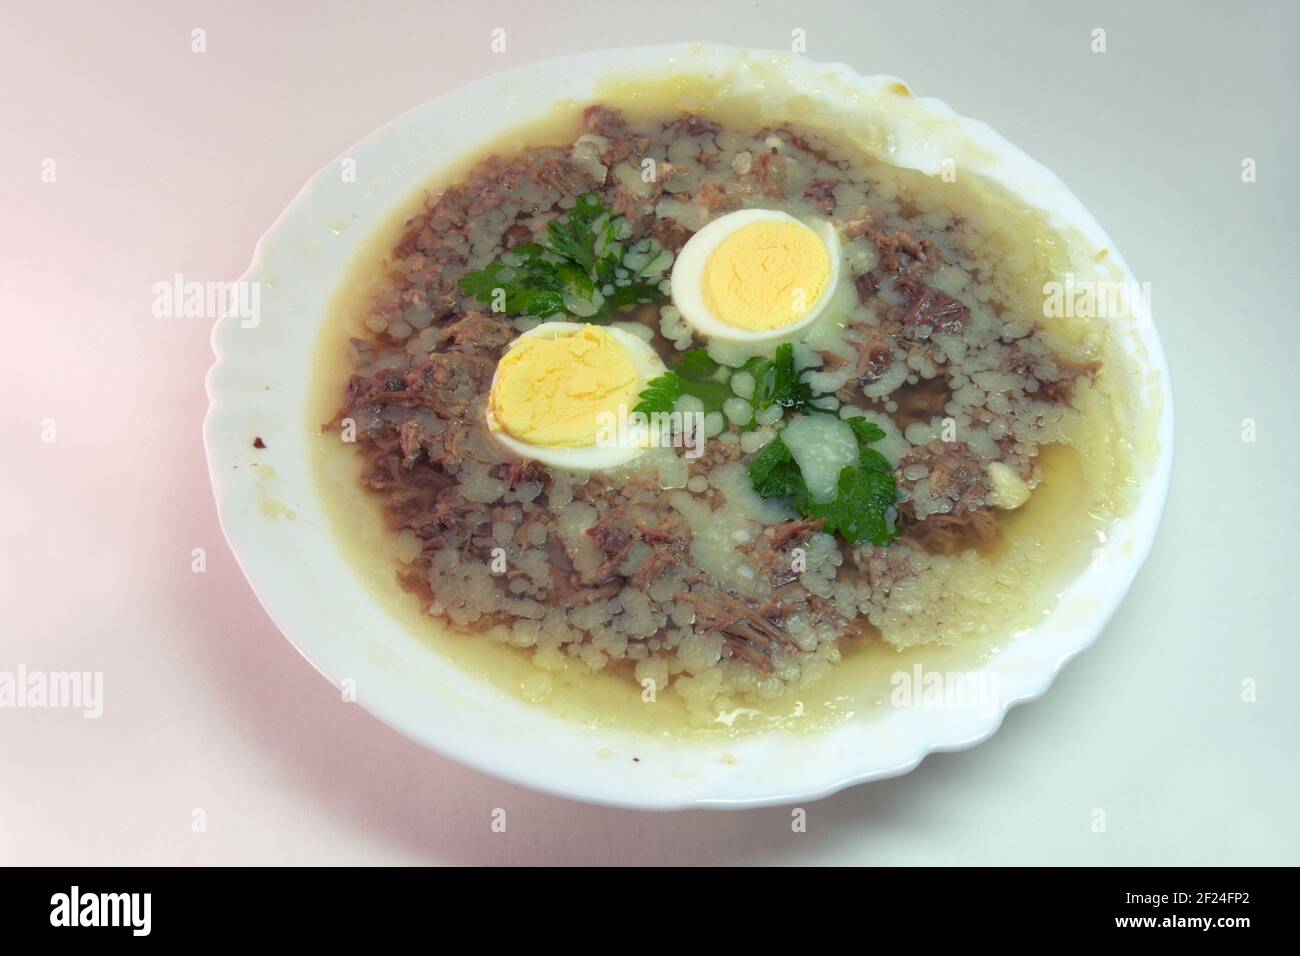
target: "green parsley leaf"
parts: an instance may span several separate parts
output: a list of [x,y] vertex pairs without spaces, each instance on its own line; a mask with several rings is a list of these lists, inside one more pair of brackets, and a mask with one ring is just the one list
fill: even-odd
[[864,469],[882,471],[891,475],[892,468],[887,459],[878,451],[867,446],[886,437],[885,432],[875,423],[862,416],[856,416],[845,419],[854,432],[860,450],[860,463]]
[[752,403],[756,412],[775,405],[788,409],[804,410],[814,398],[811,386],[804,382],[794,368],[793,343],[782,343],[777,348],[772,359],[751,359],[742,367],[753,376],[755,383]]
[[658,303],[662,298],[662,293],[658,287],[658,282],[633,281],[626,285],[615,285],[610,293],[604,296],[604,301],[598,315],[605,316],[635,305]]
[[565,220],[555,219],[548,222],[549,245],[552,252],[577,264],[588,274],[592,272],[595,262],[595,246],[598,234],[603,227],[610,224],[609,210],[595,193],[586,193],[577,199],[574,207]]
[[[595,192],[580,196],[567,216],[549,221],[547,246],[531,242],[513,249],[480,270],[468,273],[459,280],[460,291],[511,316],[528,315],[544,318],[565,312],[585,321],[600,321],[631,306],[661,301],[658,276],[642,276],[664,251],[652,239],[644,239],[628,247],[619,239],[630,231],[623,217],[617,217]],[[643,263],[633,269],[630,259]],[[574,304],[586,301],[590,309]],[[503,301],[498,301],[497,290],[501,290]]]
[[485,302],[492,302],[498,288],[503,291],[505,312],[512,315],[529,314],[544,318],[564,311],[563,298],[567,283],[572,284],[578,277],[562,273],[555,263],[543,258],[541,249],[538,245],[516,249],[517,264],[509,264],[499,259],[480,271],[468,274],[460,280],[461,291]]
[[883,455],[868,445],[885,437],[885,433],[878,425],[861,417],[845,419],[852,428],[859,447],[860,464],[843,467],[838,477],[836,497],[828,502],[813,502],[797,463],[778,433],[750,463],[748,471],[754,490],[763,497],[788,497],[792,508],[803,517],[822,519],[824,532],[837,535],[849,542],[868,540],[880,547],[889,545],[898,535],[897,529],[890,524],[888,510],[897,501],[897,490],[891,467]]
[[749,474],[754,488],[758,494],[764,497],[791,497],[797,500],[807,499],[808,493],[803,477],[788,448],[778,433],[755,457],[749,465]]
[[851,543],[866,539],[879,546],[886,546],[894,540],[896,532],[888,521],[887,510],[896,500],[897,492],[894,480],[889,473],[855,466],[849,466],[842,469],[837,482],[837,495],[832,501],[822,503],[806,501],[800,511],[807,517],[824,519],[823,532],[838,535]]
[[641,400],[634,409],[647,415],[657,412],[672,412],[677,398],[684,394],[696,396],[702,402],[705,413],[720,411],[723,405],[733,394],[729,384],[716,378],[720,365],[709,357],[705,348],[685,352],[665,374],[649,381],[640,396]]
[[675,401],[682,393],[683,380],[673,373],[669,372],[648,381],[646,388],[640,394],[640,400],[633,410],[647,416],[657,413],[667,413],[673,411]]
[[886,434],[880,426],[863,416],[854,416],[844,419],[853,431],[861,450],[866,451],[866,446],[885,438]]
[[701,348],[688,351],[682,354],[677,363],[683,375],[699,380],[707,379],[715,375],[720,366],[708,353],[707,349]]

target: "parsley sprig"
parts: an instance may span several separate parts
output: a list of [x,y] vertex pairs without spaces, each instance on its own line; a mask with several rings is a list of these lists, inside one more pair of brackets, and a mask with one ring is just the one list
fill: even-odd
[[594,192],[581,195],[567,216],[549,221],[547,244],[531,243],[518,246],[480,270],[466,274],[458,281],[461,292],[512,316],[528,315],[543,319],[564,312],[584,321],[599,322],[628,307],[662,300],[658,274],[647,274],[664,253],[661,246],[650,238],[628,243],[630,229],[624,217],[613,215],[609,206]]
[[[641,400],[635,410],[647,413],[671,411],[677,398],[684,394],[697,396],[703,403],[705,412],[720,411],[725,401],[734,395],[728,381],[735,371],[729,370],[725,378],[719,374],[720,364],[709,356],[706,348],[685,352],[666,374],[651,380],[641,394]],[[773,406],[796,412],[828,412],[815,403],[821,398],[795,369],[793,344],[785,343],[777,347],[771,358],[753,357],[736,370],[749,373],[755,382],[751,403],[756,413]],[[758,427],[752,417],[742,431]]]
[[751,358],[741,368],[752,375],[755,383],[752,402],[756,412],[775,405],[793,411],[822,410],[811,404],[815,396],[810,385],[802,379],[795,369],[793,343],[783,343],[777,347],[772,358],[768,359],[760,357]]
[[812,499],[800,469],[792,454],[778,433],[750,463],[749,474],[753,487],[762,497],[787,497],[795,511],[804,517],[824,520],[823,530],[853,543],[866,539],[878,546],[887,546],[898,537],[897,528],[891,523],[888,511],[897,501],[897,489],[888,460],[878,451],[868,446],[886,436],[879,426],[859,416],[844,419],[853,430],[859,449],[859,463],[842,468],[838,478],[836,497],[827,502],[817,502]]
[[721,410],[724,402],[733,395],[728,382],[718,380],[719,364],[710,357],[704,348],[685,352],[665,374],[650,380],[640,395],[640,401],[633,410],[648,415],[658,412],[671,412],[678,397],[682,395],[693,395],[701,400],[705,413]]

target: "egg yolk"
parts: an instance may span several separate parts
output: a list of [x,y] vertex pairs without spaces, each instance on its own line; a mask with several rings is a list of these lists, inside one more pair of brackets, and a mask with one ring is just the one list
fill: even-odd
[[641,385],[640,377],[626,351],[608,330],[588,324],[578,331],[553,337],[524,336],[501,358],[488,402],[493,427],[527,444],[548,447],[587,447],[596,443],[602,412],[616,413],[621,404],[630,409],[636,404]]
[[704,303],[718,320],[732,327],[753,331],[770,331],[794,324],[809,314],[820,298],[830,277],[831,263],[826,245],[814,231],[799,223],[786,221],[760,221],[739,229],[722,242],[707,260],[702,279]]

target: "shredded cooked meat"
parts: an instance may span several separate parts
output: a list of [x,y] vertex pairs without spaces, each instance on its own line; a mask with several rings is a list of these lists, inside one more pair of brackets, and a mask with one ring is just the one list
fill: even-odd
[[794,549],[806,545],[810,536],[821,529],[824,523],[821,519],[815,520],[795,519],[765,528],[755,540],[741,548],[755,566],[776,589],[798,580],[799,576],[792,553]]
[[927,335],[933,332],[956,335],[960,334],[971,317],[969,308],[953,297],[927,286],[913,276],[902,276],[896,280],[896,287],[906,293],[909,303],[901,319],[905,334],[916,334]]
[[757,607],[730,593],[706,586],[698,586],[683,596],[697,609],[696,627],[706,632],[715,631],[723,635],[727,653],[753,664],[765,673],[772,669],[771,655],[780,650],[793,650],[798,648],[783,628],[771,618],[779,614],[779,607],[774,601]]
[[889,337],[881,328],[863,323],[853,323],[852,328],[862,336],[852,342],[858,353],[858,360],[856,368],[859,383],[865,384],[879,379],[890,369],[894,362],[893,348]]
[[[743,135],[700,115],[682,115],[662,123],[634,121],[606,105],[592,105],[583,113],[585,132],[573,148],[546,147],[480,161],[461,181],[430,197],[393,248],[386,282],[365,317],[368,334],[348,342],[352,368],[333,427],[351,432],[363,463],[361,483],[380,497],[402,553],[399,580],[450,626],[527,649],[549,670],[575,659],[594,671],[615,660],[637,669],[671,661],[658,675],[699,675],[718,662],[770,683],[836,657],[830,650],[842,635],[860,632],[925,565],[917,556],[960,554],[998,540],[1000,524],[990,501],[989,455],[1031,480],[1040,422],[1070,405],[1099,363],[1052,352],[1033,317],[1019,322],[994,305],[989,271],[971,251],[980,238],[957,216],[921,215],[815,133],[783,126]],[[646,237],[677,254],[701,225],[737,208],[774,207],[827,219],[856,250],[843,277],[857,294],[839,342],[818,342],[821,373],[834,377],[839,401],[885,414],[913,446],[896,460],[900,542],[889,547],[853,546],[826,534],[821,520],[736,518],[751,491],[735,495],[723,479],[752,462],[751,428],[728,424],[668,477],[651,469],[618,476],[559,470],[509,452],[488,433],[482,412],[498,360],[524,326],[460,292],[459,279],[498,255],[547,237],[548,224],[591,190],[629,225],[630,239]],[[649,329],[651,346],[670,361],[692,343],[664,301],[616,316]],[[985,442],[924,440],[955,414],[966,429],[988,430]],[[731,536],[705,545],[715,522]]]
[[[972,543],[984,544],[996,541],[1000,534],[989,497],[992,487],[985,461],[964,442],[935,441],[915,449],[900,458],[897,471],[899,487],[909,496],[899,506],[900,526],[907,537],[931,551],[951,554]],[[918,494],[924,482],[925,513],[918,516]],[[926,470],[922,478],[908,477],[913,468]]]
[[606,580],[626,560],[634,544],[641,541],[650,546],[652,552],[627,579],[634,587],[644,586],[660,572],[681,562],[689,550],[691,534],[685,521],[678,512],[663,513],[657,509],[630,502],[612,507],[585,533],[598,545],[606,560],[592,575],[593,580]]

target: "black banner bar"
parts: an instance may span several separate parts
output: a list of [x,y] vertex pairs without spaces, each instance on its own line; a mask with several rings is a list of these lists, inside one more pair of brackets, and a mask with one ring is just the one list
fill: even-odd
[[871,925],[923,926],[926,940],[1000,930],[1035,929],[1077,936],[1183,941],[1198,937],[1228,943],[1260,930],[1276,932],[1288,924],[1280,911],[1294,873],[1276,869],[970,869],[862,870],[851,873],[750,873],[705,869],[662,870],[628,869],[599,874],[577,869],[539,874],[501,869],[58,869],[1,870],[0,919],[6,942],[75,935],[79,942],[158,939],[249,940],[251,927],[283,927],[298,942],[339,940],[386,930],[406,934],[427,929],[431,920],[445,929],[462,915],[475,924],[485,909],[500,909],[503,927],[520,926],[530,914],[551,922],[580,914],[585,929],[605,924],[624,931],[643,922],[642,907],[649,903],[660,931],[670,928],[662,903],[705,905],[723,921],[746,914],[747,928],[757,928],[767,916],[793,918],[796,909],[815,909],[832,921],[839,912],[853,921],[843,929],[858,934]]

